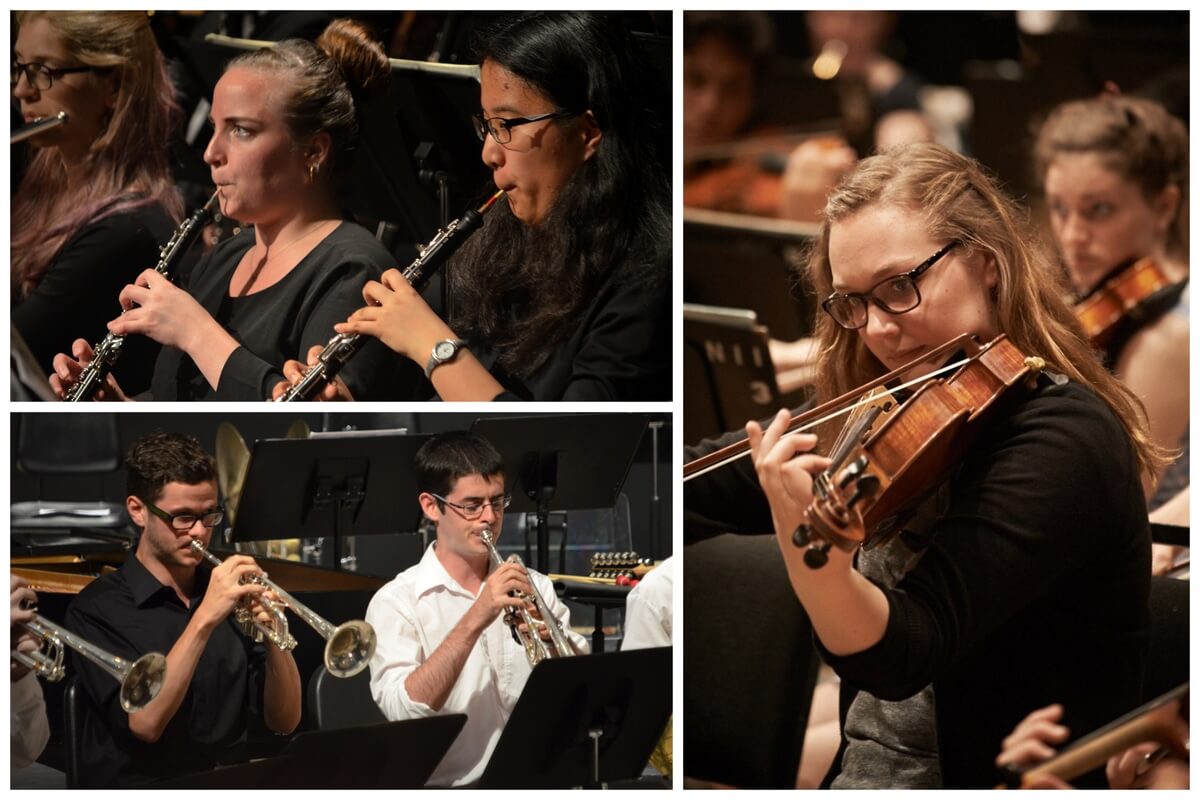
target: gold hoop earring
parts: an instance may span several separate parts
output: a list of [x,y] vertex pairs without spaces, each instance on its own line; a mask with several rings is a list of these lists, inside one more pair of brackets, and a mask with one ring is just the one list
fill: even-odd
[[310,183],[316,181],[316,176],[319,170],[318,162],[314,162],[309,165],[308,170],[308,179]]

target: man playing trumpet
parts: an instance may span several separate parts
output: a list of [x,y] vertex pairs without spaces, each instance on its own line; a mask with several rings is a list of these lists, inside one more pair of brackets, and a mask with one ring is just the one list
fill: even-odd
[[[484,438],[461,430],[434,435],[417,453],[415,465],[421,510],[437,526],[436,542],[427,549],[419,563],[401,573],[374,596],[365,617],[378,633],[378,648],[370,663],[372,696],[390,721],[464,712],[468,718],[463,729],[430,778],[430,785],[467,785],[479,779],[532,669],[518,635],[530,635],[524,622],[510,629],[504,622],[505,610],[525,607],[536,618],[536,608],[528,600],[535,586],[576,653],[587,652],[587,640],[568,630],[569,612],[556,596],[549,578],[508,561],[492,568],[489,550],[480,533],[487,529],[498,540],[504,511],[508,504],[502,458]],[[549,638],[546,629],[538,625],[542,639]]]
[[155,432],[136,441],[126,456],[128,513],[141,532],[135,551],[117,571],[97,578],[78,595],[67,611],[66,628],[120,656],[157,651],[166,653],[168,668],[161,692],[141,710],[127,714],[118,702],[118,685],[99,668],[78,657],[71,663],[83,690],[81,778],[86,786],[138,785],[241,760],[251,714],[259,716],[271,730],[290,734],[301,719],[301,682],[293,656],[269,643],[257,644],[245,637],[230,615],[244,601],[261,622],[269,618],[257,601],[268,589],[242,580],[261,571],[250,556],[232,555],[216,568],[199,568],[203,557],[190,546],[194,538],[206,547],[223,514],[218,502],[215,462],[193,437]]

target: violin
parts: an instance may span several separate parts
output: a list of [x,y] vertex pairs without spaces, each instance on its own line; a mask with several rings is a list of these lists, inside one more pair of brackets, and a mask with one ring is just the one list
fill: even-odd
[[1075,313],[1090,341],[1097,347],[1104,347],[1111,340],[1119,325],[1126,318],[1137,320],[1144,316],[1152,301],[1164,291],[1176,286],[1153,259],[1146,257],[1119,268],[1115,274],[1100,283],[1075,303]]
[[1105,764],[1110,757],[1142,742],[1154,741],[1168,746],[1151,754],[1150,758],[1163,756],[1169,751],[1178,751],[1185,747],[1189,736],[1188,727],[1181,717],[1181,712],[1185,713],[1190,683],[1185,683],[1082,738],[1057,755],[1042,763],[1021,771],[1008,766],[1004,770],[1005,782],[995,788],[1025,788],[1039,778],[1050,775],[1069,781]]
[[884,543],[898,531],[900,518],[945,480],[963,457],[980,432],[1015,402],[1033,389],[1045,363],[1040,357],[1027,357],[1003,334],[982,346],[974,336],[962,335],[947,345],[963,350],[967,357],[950,377],[928,379],[901,406],[875,406],[851,422],[842,441],[829,456],[831,465],[814,480],[812,501],[807,512],[807,521],[793,533],[793,544],[806,549],[804,561],[811,570],[823,567],[833,546],[847,552]]

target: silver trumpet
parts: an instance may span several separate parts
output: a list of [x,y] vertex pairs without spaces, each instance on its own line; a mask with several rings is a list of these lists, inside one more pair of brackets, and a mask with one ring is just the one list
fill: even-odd
[[[531,666],[535,666],[544,659],[565,657],[575,655],[575,651],[558,622],[541,596],[521,558],[513,553],[508,560],[521,566],[533,593],[528,596],[518,593],[518,597],[532,602],[541,618],[537,620],[523,603],[518,610],[509,609],[505,614],[505,622],[514,630],[524,649]],[[494,535],[490,529],[483,529],[480,535],[488,549],[491,562],[496,568],[505,563],[501,558],[494,544]],[[546,641],[539,634],[538,627],[544,627],[549,631],[550,640]],[[518,627],[523,622],[527,629],[522,633]]]
[[74,650],[97,665],[121,683],[120,702],[126,713],[141,710],[156,697],[164,682],[167,666],[166,658],[161,653],[151,652],[132,662],[112,654],[72,633],[37,614],[35,619],[22,626],[41,640],[41,649],[30,654],[13,649],[11,659],[30,669],[50,682],[58,682],[65,676],[64,645]]
[[[297,600],[262,573],[244,578],[242,582],[253,582],[264,586],[276,594],[282,606],[262,597],[257,599],[271,617],[271,624],[260,623],[251,612],[248,604],[240,605],[235,613],[235,619],[247,634],[261,642],[264,637],[283,650],[293,650],[297,642],[289,633],[284,608],[289,609],[325,639],[324,664],[329,674],[341,678],[352,677],[366,668],[376,649],[377,638],[372,626],[362,620],[354,620],[335,626]],[[215,566],[223,563],[220,559],[208,552],[198,540],[193,539],[190,546]]]
[[10,146],[16,144],[50,129],[69,122],[69,114],[65,111],[60,111],[56,115],[37,120],[13,132],[10,139]]

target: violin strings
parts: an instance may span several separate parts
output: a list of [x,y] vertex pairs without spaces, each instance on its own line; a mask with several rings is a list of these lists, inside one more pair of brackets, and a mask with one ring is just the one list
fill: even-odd
[[[793,430],[785,432],[780,438],[808,431],[817,426],[842,415],[850,413],[861,406],[876,402],[877,396],[873,395],[865,399],[861,399],[848,406],[830,413]],[[934,371],[893,388],[891,392],[898,392],[926,382],[942,374],[953,370],[970,362],[970,357],[959,361],[946,365]],[[748,449],[707,466],[683,478],[683,483],[712,471],[725,466],[748,455],[752,452]]]

